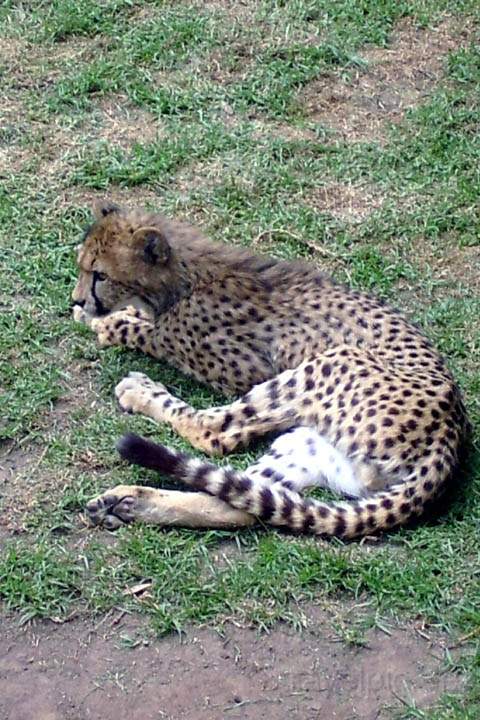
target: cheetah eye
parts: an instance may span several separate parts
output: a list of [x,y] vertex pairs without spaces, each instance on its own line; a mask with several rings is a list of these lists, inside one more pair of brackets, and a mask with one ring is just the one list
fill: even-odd
[[94,276],[96,280],[100,281],[104,281],[107,279],[107,275],[105,273],[94,271]]

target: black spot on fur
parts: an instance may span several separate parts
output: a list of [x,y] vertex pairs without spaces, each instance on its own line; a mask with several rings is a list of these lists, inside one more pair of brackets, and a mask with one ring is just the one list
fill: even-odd
[[311,531],[311,529],[315,524],[315,519],[314,515],[312,511],[307,511],[305,514],[302,525],[302,532],[307,533]]
[[339,537],[341,537],[345,534],[346,528],[346,523],[344,519],[344,518],[339,515],[336,520],[334,531],[334,534]]
[[260,517],[266,521],[270,520],[274,513],[276,508],[274,498],[272,493],[270,489],[267,487],[263,488],[260,494]]
[[222,501],[228,502],[234,483],[236,475],[235,471],[230,470],[226,470],[224,476],[224,480],[220,491],[218,496]]
[[324,377],[327,377],[331,375],[332,370],[332,366],[328,363],[325,363],[322,365],[321,372]]
[[282,518],[288,522],[291,517],[294,507],[294,503],[290,497],[285,493],[282,496],[283,503],[281,512]]
[[220,429],[221,432],[224,432],[229,428],[233,421],[233,415],[230,413],[226,413],[223,423]]

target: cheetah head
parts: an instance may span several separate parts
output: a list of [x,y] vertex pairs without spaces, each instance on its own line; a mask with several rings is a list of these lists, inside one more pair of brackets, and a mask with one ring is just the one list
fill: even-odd
[[146,304],[156,313],[161,313],[173,304],[184,292],[187,284],[182,268],[167,238],[168,226],[161,216],[139,211],[128,211],[109,203],[99,203],[94,208],[94,222],[87,230],[82,244],[78,248],[79,277],[72,295],[74,305],[80,305],[89,314],[95,316],[103,315],[130,304]]

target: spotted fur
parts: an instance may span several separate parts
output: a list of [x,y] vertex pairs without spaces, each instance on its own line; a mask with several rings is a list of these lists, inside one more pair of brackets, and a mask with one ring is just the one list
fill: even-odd
[[[309,265],[277,261],[207,241],[198,232],[156,214],[100,207],[79,253],[80,279],[74,294],[77,318],[89,323],[102,344],[121,344],[165,359],[181,370],[227,394],[240,395],[240,400],[199,412],[170,394],[163,386],[133,372],[115,390],[122,408],[168,423],[197,448],[221,456],[269,432],[281,433],[300,426],[312,432],[309,443],[319,462],[317,471],[311,466],[302,482],[301,439],[297,433],[292,472],[288,473],[287,453],[271,447],[278,457],[264,459],[244,473],[219,468],[137,439],[124,440],[121,453],[129,460],[154,467],[270,523],[314,533],[351,537],[399,525],[422,512],[426,503],[438,495],[457,467],[459,450],[469,428],[462,399],[444,360],[420,331],[396,311],[364,293],[341,287]],[[313,480],[357,499],[331,504],[305,499],[300,493]],[[109,292],[102,295],[98,275]],[[274,475],[290,476],[278,482]],[[96,301],[88,294],[95,289]]]

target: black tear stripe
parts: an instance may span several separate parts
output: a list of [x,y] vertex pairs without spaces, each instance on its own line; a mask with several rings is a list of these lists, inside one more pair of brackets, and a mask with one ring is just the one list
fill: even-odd
[[153,301],[147,297],[139,293],[138,297],[139,297],[141,301],[147,305],[153,310],[155,309],[155,305]]
[[92,295],[95,303],[96,313],[99,317],[100,316],[106,315],[109,311],[103,304],[99,298],[96,293],[96,284],[99,280],[99,273],[93,271],[92,291]]

